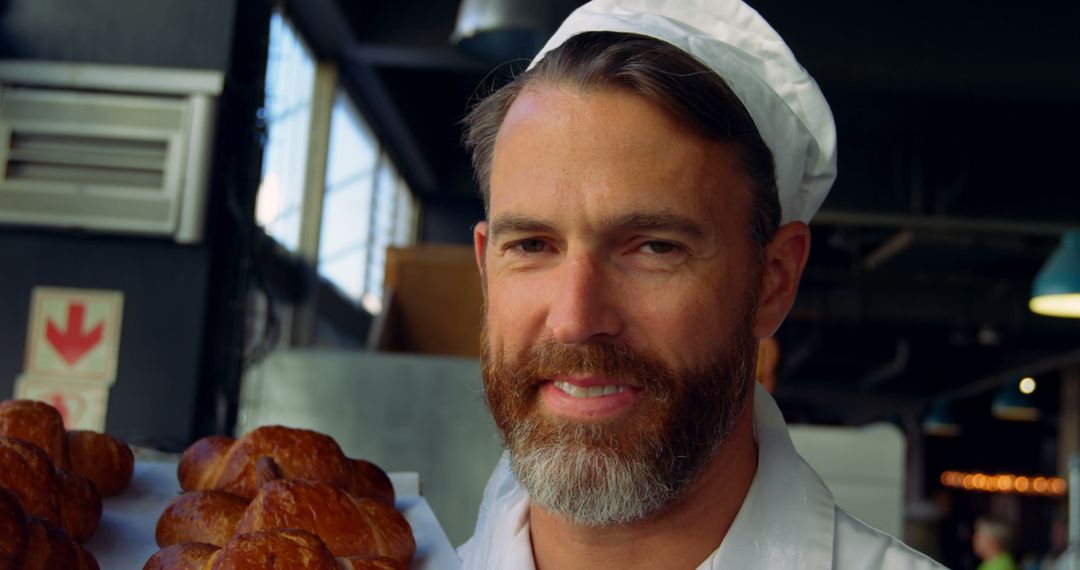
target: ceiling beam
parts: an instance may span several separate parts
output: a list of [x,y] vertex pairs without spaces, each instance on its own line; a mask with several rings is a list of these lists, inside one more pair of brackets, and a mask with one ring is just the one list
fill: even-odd
[[1067,223],[1037,220],[988,219],[920,216],[900,214],[825,209],[819,211],[814,217],[811,223],[816,226],[846,226],[892,228],[922,231],[950,232],[980,234],[1013,234],[1037,236],[1060,236],[1066,231],[1078,228],[1080,222]]

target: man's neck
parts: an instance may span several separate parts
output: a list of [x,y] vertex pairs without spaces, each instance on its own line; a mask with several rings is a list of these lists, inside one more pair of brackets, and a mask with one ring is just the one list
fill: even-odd
[[717,549],[726,535],[743,502],[755,474],[757,465],[757,447],[753,434],[753,406],[751,402],[731,434],[708,467],[677,504],[655,516],[629,525],[616,527],[588,527],[576,525],[534,506],[530,506],[530,529],[534,560],[539,570],[609,569],[628,570],[647,568],[694,569]]

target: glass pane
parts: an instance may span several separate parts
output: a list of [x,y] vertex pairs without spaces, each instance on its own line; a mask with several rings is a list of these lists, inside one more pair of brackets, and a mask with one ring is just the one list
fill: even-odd
[[326,180],[328,194],[338,186],[358,176],[370,177],[375,167],[377,151],[377,142],[367,126],[358,113],[347,95],[339,90],[332,113],[329,151]]
[[267,233],[275,238],[275,240],[289,251],[295,251],[298,247],[299,234],[301,222],[301,216],[298,208],[293,210],[284,212],[276,218],[272,224],[266,227]]
[[325,196],[324,203],[319,256],[321,260],[332,257],[348,247],[366,245],[368,238],[372,182],[370,178],[358,178],[353,180],[336,191]]
[[347,297],[357,302],[361,301],[363,294],[363,269],[366,263],[367,252],[363,247],[347,252],[331,260],[320,264],[319,270],[321,274],[337,287]]
[[310,122],[310,108],[314,82],[314,62],[312,54],[292,27],[279,13],[275,12],[272,19],[266,78],[266,98],[264,104],[264,114],[267,125],[267,139],[264,155],[261,184],[257,198],[256,213],[257,220],[269,234],[289,250],[295,250],[299,240],[299,223],[303,197],[303,189]]
[[379,169],[374,206],[375,210],[375,217],[370,250],[370,266],[368,271],[367,292],[380,300],[382,296],[385,265],[386,248],[390,245],[393,232],[395,197],[398,177],[395,169],[390,161],[384,158]]

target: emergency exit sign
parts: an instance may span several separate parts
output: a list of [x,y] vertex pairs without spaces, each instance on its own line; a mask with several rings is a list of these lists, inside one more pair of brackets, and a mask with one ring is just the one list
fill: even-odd
[[124,295],[120,291],[36,287],[33,292],[28,332],[25,373],[29,377],[78,380],[110,385],[115,381]]

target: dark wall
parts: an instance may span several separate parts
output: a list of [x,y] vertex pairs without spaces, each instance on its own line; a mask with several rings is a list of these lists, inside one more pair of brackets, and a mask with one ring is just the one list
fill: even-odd
[[125,296],[117,379],[110,394],[106,429],[133,442],[180,450],[195,436],[228,429],[227,407],[236,397],[221,397],[221,386],[235,393],[239,384],[242,336],[246,257],[253,225],[251,218],[261,156],[255,112],[261,102],[270,3],[259,0],[0,0],[0,57],[9,58],[218,70],[227,74],[216,122],[215,150],[213,158],[205,240],[197,246],[179,245],[168,239],[0,225],[0,398],[8,398],[22,366],[30,296],[35,285],[119,289]]
[[484,218],[483,206],[479,197],[471,194],[451,193],[424,195],[420,197],[421,213],[419,239],[423,242],[454,243],[459,244],[472,244],[472,227]]
[[14,379],[22,372],[32,288],[42,286],[120,290],[125,294],[116,383],[111,390],[106,429],[132,443],[173,448],[184,443],[191,429],[196,377],[200,366],[199,340],[202,335],[207,285],[208,256],[204,247],[177,247],[172,241],[0,228],[0,327],[0,393],[6,397],[14,391]]
[[226,70],[237,0],[0,0],[0,53],[3,57],[116,64]]

